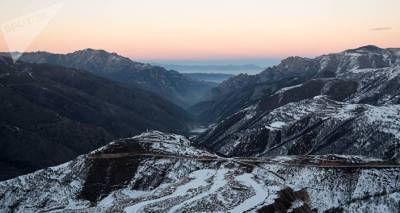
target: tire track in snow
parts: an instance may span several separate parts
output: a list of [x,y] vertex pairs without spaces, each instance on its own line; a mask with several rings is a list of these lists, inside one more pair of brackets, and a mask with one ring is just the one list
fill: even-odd
[[247,199],[239,205],[234,208],[235,209],[229,210],[229,212],[234,213],[241,213],[254,208],[255,207],[264,203],[266,199],[269,195],[268,190],[262,185],[257,182],[253,179],[254,175],[250,173],[245,173],[235,178],[239,183],[255,190],[255,195]]
[[[128,207],[127,207],[123,210],[128,213],[143,212],[143,208],[148,205],[163,201],[172,198],[181,196],[186,195],[188,194],[190,189],[195,189],[197,188],[206,186],[210,184],[206,180],[212,177],[216,178],[219,180],[220,177],[224,178],[224,174],[228,171],[225,169],[215,170],[209,169],[205,169],[203,170],[199,170],[194,172],[189,175],[189,177],[194,179],[187,183],[178,187],[177,188],[172,194],[157,199],[141,202],[132,206]],[[216,184],[214,183],[212,187]],[[223,181],[218,181],[221,182]]]
[[169,210],[169,213],[171,213],[175,212],[180,209],[192,203],[218,191],[221,188],[226,185],[227,181],[225,179],[225,174],[226,174],[228,170],[224,169],[219,169],[221,170],[217,170],[212,180],[213,184],[210,189],[188,200],[187,200],[180,204],[173,207]]

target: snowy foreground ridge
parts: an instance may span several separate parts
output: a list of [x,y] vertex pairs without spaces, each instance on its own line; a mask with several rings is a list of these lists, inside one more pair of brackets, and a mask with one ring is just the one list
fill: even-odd
[[117,140],[102,148],[87,155],[81,156],[70,162],[0,183],[0,212],[212,212],[313,212],[336,211],[353,212],[397,212],[400,207],[400,169],[398,164],[355,156],[325,155],[306,157],[302,156],[231,158],[223,158],[192,147],[190,142],[183,136],[153,132],[148,132],[132,138]]

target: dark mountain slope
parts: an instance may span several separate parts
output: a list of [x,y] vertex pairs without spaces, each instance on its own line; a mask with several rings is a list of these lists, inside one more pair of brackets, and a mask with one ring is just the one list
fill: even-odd
[[38,52],[24,53],[20,59],[27,62],[36,63],[46,63],[79,69],[88,71],[100,76],[108,78],[122,83],[128,87],[133,88],[141,88],[155,93],[165,98],[182,107],[186,107],[194,104],[202,100],[202,97],[216,84],[195,80],[175,71],[165,69],[161,67],[151,65],[132,61],[128,58],[112,53],[107,52],[103,50],[86,49],[67,54],[56,54],[45,52]]
[[1,138],[0,143],[0,171],[2,179],[25,173],[41,168],[67,161],[80,154],[88,152],[104,144],[111,139],[115,138],[131,136],[147,130],[156,129],[171,132],[183,133],[187,131],[190,118],[182,109],[152,93],[138,89],[133,91],[122,87],[112,82],[89,73],[67,68],[44,64],[13,63],[10,58],[0,57],[0,134]]

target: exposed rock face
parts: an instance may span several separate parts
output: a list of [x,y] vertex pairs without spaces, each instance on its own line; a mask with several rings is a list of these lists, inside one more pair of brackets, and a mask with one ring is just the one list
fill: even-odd
[[182,107],[187,107],[202,100],[202,98],[215,84],[192,79],[175,71],[167,70],[161,67],[151,65],[132,61],[128,58],[119,55],[115,53],[110,53],[103,50],[86,49],[67,54],[56,54],[45,52],[38,52],[24,53],[20,59],[27,62],[36,63],[45,63],[85,70],[121,83],[128,87],[135,89],[140,88],[153,92],[169,100]]
[[398,212],[400,197],[400,172],[399,165],[384,161],[353,156],[337,156],[333,155],[305,157],[303,156],[259,158],[222,158],[192,147],[186,137],[158,132],[149,132],[132,138],[117,140],[103,148],[65,164],[43,170],[0,183],[0,212],[64,211],[69,212],[162,212],[213,212],[217,211],[230,212],[262,212],[279,211],[286,212],[337,211],[354,212],[358,211],[379,212]]
[[112,139],[133,136],[149,129],[180,133],[188,131],[191,119],[189,115],[182,109],[157,95],[140,89],[132,90],[127,89],[109,80],[104,79],[87,72],[50,65],[31,64],[20,62],[14,64],[10,58],[0,56],[0,148],[0,180],[9,178],[68,161],[81,154],[87,153],[105,144]]

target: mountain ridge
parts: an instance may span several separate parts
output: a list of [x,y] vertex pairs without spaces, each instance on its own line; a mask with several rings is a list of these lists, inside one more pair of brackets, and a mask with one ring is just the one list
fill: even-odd
[[[37,52],[31,52],[21,53],[20,60],[32,63],[46,63],[88,71],[100,76],[122,83],[127,87],[136,88],[141,88],[155,93],[160,96],[168,98],[169,100],[182,107],[187,107],[201,100],[202,96],[210,90],[215,84],[195,80],[187,77],[176,71],[170,70],[160,67],[134,61],[126,57],[121,56],[116,53],[111,53],[104,50],[98,50],[87,48],[87,49],[75,51],[71,53],[63,54],[56,54],[41,51]],[[9,53],[1,53],[4,55]]]

